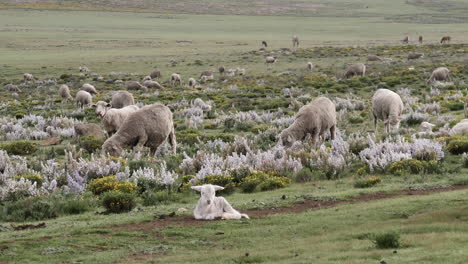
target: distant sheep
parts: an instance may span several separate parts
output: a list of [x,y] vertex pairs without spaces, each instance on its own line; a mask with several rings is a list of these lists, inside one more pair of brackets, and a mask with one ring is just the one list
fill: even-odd
[[408,54],[408,55],[407,59],[410,60],[416,59],[424,57],[424,54],[422,53],[412,53]]
[[111,137],[105,141],[102,147],[102,152],[105,154],[109,154],[118,157],[126,146],[136,146],[136,148],[139,152],[144,146],[150,147],[150,155],[154,156],[157,149],[161,144],[167,140],[172,147],[173,154],[176,154],[176,140],[172,114],[169,108],[159,102],[151,105],[145,106],[137,111],[130,114],[116,133]]
[[171,86],[181,85],[181,78],[180,74],[174,73],[171,75],[170,82]]
[[396,93],[387,89],[378,89],[372,98],[373,115],[374,119],[374,123],[375,129],[377,126],[377,120],[379,119],[384,122],[385,128],[386,133],[394,132],[398,130],[402,117],[402,113],[404,106],[400,96]]
[[154,89],[152,88],[157,89],[164,89],[164,87],[160,85],[157,81],[149,80],[147,80],[143,82],[143,86],[149,88]]
[[194,88],[196,84],[196,80],[193,78],[189,78],[188,82],[188,86],[191,88]]
[[451,81],[450,74],[450,70],[445,67],[439,67],[434,70],[431,75],[427,82],[428,83],[436,81],[442,81],[449,82]]
[[468,136],[468,119],[463,119],[452,128],[449,133],[451,137],[452,136],[459,135],[465,136]]
[[241,76],[245,75],[246,71],[244,68],[240,68],[238,66],[235,70],[235,74],[239,76]]
[[201,193],[201,196],[198,202],[194,211],[194,218],[198,220],[213,220],[216,218],[220,218],[225,220],[234,219],[249,218],[247,214],[242,214],[233,208],[229,203],[224,197],[216,197],[214,192],[225,189],[224,187],[216,185],[206,184],[207,185],[196,186],[192,186],[191,188]]
[[133,95],[130,92],[121,90],[123,91],[118,91],[112,96],[111,103],[112,108],[116,108],[118,109],[122,108],[126,106],[133,105],[135,104]]
[[144,82],[148,80],[152,80],[151,76],[148,75],[146,76],[142,79],[142,82]]
[[268,45],[266,41],[262,41],[262,46],[264,47],[268,47]]
[[13,84],[9,83],[11,84],[6,84],[4,87],[5,90],[12,92],[21,92],[21,90],[17,85]]
[[419,44],[423,44],[423,36],[420,35],[418,39],[419,43]]
[[85,123],[81,123],[79,124],[75,124],[74,127],[75,132],[75,136],[79,137],[92,136],[96,137],[97,138],[105,139],[106,137],[104,133],[104,132],[99,125],[93,123],[83,124]]
[[382,61],[384,60],[380,57],[376,55],[368,55],[367,58],[368,61]]
[[125,85],[127,88],[127,90],[132,90],[143,91],[147,91],[148,89],[148,88],[144,86],[137,81],[127,81],[125,84]]
[[79,68],[79,72],[84,73],[88,73],[90,71],[88,67],[86,66],[80,66]]
[[270,67],[271,64],[272,66],[275,62],[276,64],[277,58],[273,56],[267,56],[265,59],[265,65],[266,63],[267,67]]
[[314,67],[313,63],[312,62],[308,62],[307,65],[307,69],[308,71],[312,71]]
[[358,63],[354,64],[350,64],[347,68],[347,70],[344,75],[345,78],[349,78],[355,76],[365,76],[366,68],[365,64],[361,63]]
[[202,109],[203,112],[207,112],[211,111],[211,105],[210,105],[206,103],[201,99],[200,98],[196,98],[193,102],[192,104],[194,107],[198,107],[198,108]]
[[298,36],[294,35],[292,38],[293,48],[296,47],[300,46],[299,45],[299,40]]
[[97,94],[97,92],[96,88],[92,85],[88,83],[86,83],[82,85],[81,90],[86,91],[91,94]]
[[416,132],[416,136],[420,138],[424,138],[433,137],[434,135],[433,131],[432,130],[435,125],[425,121],[420,124],[420,130],[417,134]]
[[443,36],[441,39],[440,43],[442,44],[446,43],[450,43],[451,39],[451,37],[449,36]]
[[225,73],[225,67],[224,66],[220,66],[218,69],[218,71],[221,75]]
[[409,36],[406,36],[402,41],[402,43],[408,44],[409,42]]
[[24,81],[26,82],[30,81],[34,81],[35,79],[33,75],[29,73],[24,73],[23,76]]
[[103,101],[96,102],[98,103],[91,105],[96,108],[95,112],[102,118],[102,124],[106,133],[110,136],[116,132],[120,128],[127,117],[132,113],[138,110],[138,106],[134,105],[130,105],[119,109],[115,108],[111,108],[111,104]]
[[336,116],[336,108],[334,103],[325,97],[319,97],[308,104],[300,108],[298,113],[296,115],[293,124],[281,132],[280,137],[282,144],[287,147],[291,146],[296,141],[305,139],[308,133],[312,135],[312,144],[318,144],[320,137],[323,141],[325,138],[326,132],[330,131],[331,140],[335,139],[336,123],[337,125]]
[[160,79],[161,77],[161,72],[158,70],[153,70],[155,71],[151,72],[149,76],[153,79]]
[[91,104],[92,102],[92,97],[90,93],[86,91],[80,90],[76,95],[76,101],[78,106],[82,109],[84,109],[84,107]]
[[61,98],[62,98],[62,103],[63,101],[68,102],[69,99],[72,99],[72,97],[70,93],[69,87],[66,85],[64,84],[59,87],[59,91],[58,91]]

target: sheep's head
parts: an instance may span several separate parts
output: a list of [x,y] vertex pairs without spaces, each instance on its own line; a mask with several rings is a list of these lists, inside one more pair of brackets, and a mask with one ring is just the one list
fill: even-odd
[[292,145],[295,141],[294,137],[287,131],[283,131],[280,135],[280,143],[284,146],[288,148],[292,146]]
[[92,107],[96,108],[95,113],[100,116],[103,117],[112,106],[111,104],[104,101],[98,101],[96,104],[92,104]]
[[103,145],[101,153],[105,155],[108,154],[111,156],[118,157],[122,153],[123,149],[122,147],[115,142],[111,140],[106,140]]
[[201,193],[201,196],[200,201],[204,204],[210,205],[213,201],[215,197],[215,192],[224,189],[224,187],[216,185],[206,184],[205,185],[197,186],[192,186],[191,188]]
[[395,132],[399,129],[400,125],[400,121],[402,120],[402,117],[398,116],[400,117],[392,117],[385,121],[384,122],[385,125],[389,124],[389,132]]

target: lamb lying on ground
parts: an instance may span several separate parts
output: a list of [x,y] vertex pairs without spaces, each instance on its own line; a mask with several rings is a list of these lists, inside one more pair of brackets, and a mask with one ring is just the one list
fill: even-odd
[[201,193],[201,196],[194,211],[194,215],[195,219],[200,220],[212,220],[216,218],[220,217],[227,220],[232,219],[240,219],[243,217],[249,219],[248,215],[242,214],[233,208],[229,203],[224,197],[216,197],[214,192],[225,189],[223,187],[215,185],[207,184],[200,186],[192,186],[191,188]]

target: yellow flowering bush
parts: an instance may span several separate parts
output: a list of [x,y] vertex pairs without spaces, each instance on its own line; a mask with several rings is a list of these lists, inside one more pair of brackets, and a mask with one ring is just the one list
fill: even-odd
[[92,180],[87,186],[88,190],[89,190],[96,195],[99,195],[106,192],[113,191],[120,191],[126,193],[136,193],[138,188],[136,184],[129,182],[119,182],[116,178],[115,176],[106,176],[108,177],[104,177]]
[[292,181],[288,178],[283,176],[279,176],[276,172],[252,171],[252,173],[245,178],[240,185],[243,192],[254,192],[258,187],[261,191],[265,191],[270,190],[281,188],[288,186]]
[[107,212],[114,213],[119,213],[131,211],[135,206],[136,204],[134,195],[130,193],[126,193],[119,191],[109,191],[104,194],[102,200],[103,205],[107,210]]
[[354,186],[356,188],[369,188],[381,182],[381,178],[376,176],[371,176],[366,179],[359,179],[355,181]]
[[209,184],[218,185],[224,187],[224,190],[217,192],[220,194],[229,194],[233,192],[234,192],[236,185],[234,181],[234,177],[232,177],[228,175],[210,175],[197,182],[197,185]]

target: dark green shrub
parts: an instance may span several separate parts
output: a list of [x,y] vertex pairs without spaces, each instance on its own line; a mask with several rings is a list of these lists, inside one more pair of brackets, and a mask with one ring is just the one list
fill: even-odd
[[130,168],[130,172],[132,175],[134,171],[136,171],[145,167],[149,167],[146,161],[144,160],[132,160],[128,162],[129,170]]
[[261,191],[267,191],[276,189],[283,188],[289,185],[290,185],[291,181],[289,178],[285,177],[274,176],[274,177],[267,178],[264,182],[260,183],[259,187]]
[[102,204],[107,210],[107,212],[112,213],[121,213],[130,211],[134,208],[136,204],[134,195],[129,193],[125,193],[118,191],[109,191],[104,194],[102,198]]
[[84,149],[89,153],[93,153],[97,150],[100,150],[104,142],[104,139],[93,136],[85,136],[80,139],[80,144],[79,142],[80,147]]
[[447,107],[450,111],[456,111],[463,110],[464,108],[464,103],[460,101],[448,101],[444,103],[443,106]]
[[314,180],[314,175],[312,171],[308,168],[304,168],[294,174],[294,178],[295,182],[301,183],[308,182]]
[[28,141],[15,141],[17,142],[13,142],[1,145],[1,147],[0,148],[6,151],[10,154],[15,155],[27,155],[35,153],[37,150],[37,146],[35,143]]
[[357,188],[368,188],[372,187],[381,182],[381,178],[380,177],[372,176],[366,179],[357,179],[354,184],[354,187]]
[[358,115],[352,115],[354,116],[349,116],[349,118],[348,119],[351,124],[357,124],[362,123],[364,122],[364,118]]
[[163,203],[176,202],[180,200],[180,194],[172,192],[164,191],[159,191],[155,192],[151,191],[147,191],[143,193],[142,193],[141,197],[144,206],[151,206]]
[[398,175],[407,174],[417,174],[421,173],[424,169],[424,163],[418,160],[414,159],[404,159],[393,163],[389,166],[388,171],[389,173]]
[[45,179],[41,176],[37,174],[31,173],[27,173],[29,174],[24,174],[15,176],[16,181],[17,180],[21,180],[19,179],[23,178],[30,181],[34,183],[35,182],[37,186],[37,187],[41,187],[44,180]]
[[199,131],[198,130],[190,129],[185,129],[187,130],[178,131],[176,137],[177,137],[177,141],[183,143],[191,145],[198,143],[198,138],[201,138],[201,135]]
[[59,215],[59,209],[54,202],[44,197],[38,196],[33,197],[28,197],[28,198],[12,202],[8,202],[0,208],[2,212],[0,215],[0,220],[5,221],[34,221],[55,218]]
[[447,150],[451,153],[457,155],[462,154],[466,152],[468,152],[468,137],[463,137],[459,138],[451,140],[450,141],[447,146]]
[[374,235],[373,240],[377,248],[382,249],[395,248],[399,248],[400,244],[399,239],[400,239],[400,235],[398,233],[394,232],[389,232],[385,233],[379,234]]

